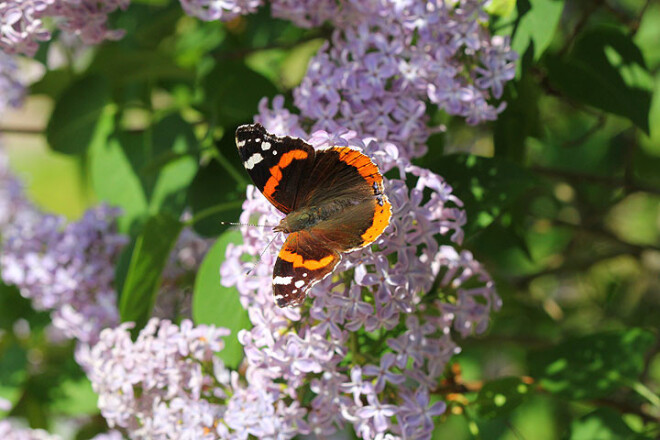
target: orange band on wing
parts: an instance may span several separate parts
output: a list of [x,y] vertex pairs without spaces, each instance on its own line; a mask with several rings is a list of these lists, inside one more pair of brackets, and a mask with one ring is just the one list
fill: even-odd
[[348,164],[356,168],[360,175],[371,185],[375,182],[380,185],[382,182],[382,176],[379,171],[377,166],[373,163],[369,157],[358,151],[349,147],[333,147],[333,150],[337,151],[339,155],[339,160]]
[[304,260],[302,255],[291,252],[283,247],[279,254],[279,258],[285,261],[292,263],[294,268],[303,267],[310,270],[314,270],[319,269],[325,267],[329,265],[336,260],[336,255],[331,254],[319,260]]
[[289,165],[290,165],[293,160],[303,160],[308,158],[308,152],[298,149],[296,150],[292,150],[282,155],[277,165],[274,166],[269,169],[270,177],[264,186],[263,193],[266,197],[272,200],[272,196],[274,193],[282,178],[282,170]]
[[386,196],[382,194],[380,201],[384,204],[380,205],[379,201],[374,200],[374,205],[375,209],[373,222],[371,226],[363,233],[361,237],[363,240],[363,247],[371,243],[378,238],[389,224],[391,216],[392,208],[390,203]]

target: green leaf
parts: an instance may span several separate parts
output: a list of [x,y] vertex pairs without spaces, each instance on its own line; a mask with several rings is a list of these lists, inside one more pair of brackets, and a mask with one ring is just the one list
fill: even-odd
[[123,322],[132,321],[136,322],[135,332],[139,331],[146,323],[151,314],[161,279],[161,275],[173,247],[182,228],[182,223],[167,214],[159,214],[148,219],[144,226],[142,233],[138,237],[130,261],[119,302],[120,315]]
[[253,115],[258,112],[258,104],[263,97],[271,98],[277,94],[277,89],[267,78],[246,66],[243,62],[226,60],[217,64],[204,80],[204,87],[208,94],[206,99],[207,105],[216,117],[219,125],[230,126],[252,120]]
[[496,155],[513,161],[517,163],[524,163],[527,138],[540,132],[539,111],[539,99],[540,95],[538,86],[531,74],[526,74],[505,89],[505,94],[503,98],[507,103],[507,107],[499,116],[496,122],[493,137]]
[[148,207],[148,200],[139,177],[132,165],[129,152],[142,148],[142,140],[140,135],[131,135],[121,134],[112,138],[105,142],[95,143],[90,151],[90,170],[93,188],[98,198],[111,204],[122,208],[123,214],[118,220],[119,229],[124,232],[137,229],[146,215]]
[[197,156],[192,153],[198,144],[189,124],[184,121],[177,113],[165,118],[154,126],[152,136],[154,155],[142,174],[156,176],[150,196],[150,213],[155,214],[162,211],[167,212],[178,218],[185,206],[188,187],[196,174],[198,166]]
[[201,235],[215,237],[228,228],[221,224],[221,221],[236,222],[241,212],[242,203],[245,198],[245,192],[248,177],[239,158],[234,141],[235,126],[225,129],[225,136],[216,144],[217,150],[215,158],[200,168],[189,188],[188,195],[188,202],[193,215],[193,229]]
[[196,139],[189,124],[182,120],[179,115],[173,114],[156,123],[151,130],[143,132],[120,132],[105,142],[99,142],[93,145],[90,155],[90,164],[93,186],[99,198],[122,208],[125,214],[118,220],[121,231],[135,231],[148,215],[166,212],[175,217],[179,217],[185,207],[188,188],[197,171]]
[[566,340],[554,348],[530,353],[530,365],[532,376],[539,379],[541,384],[547,391],[572,399],[591,399],[605,396],[622,386],[628,385],[640,375],[644,367],[644,356],[655,340],[654,335],[644,329],[634,328],[629,330],[614,331]]
[[620,413],[608,408],[600,408],[573,422],[571,426],[570,440],[636,440],[651,439],[633,431],[622,419]]
[[236,182],[229,178],[225,169],[214,160],[200,168],[189,188],[188,199],[193,218],[193,229],[202,236],[212,237],[216,236],[228,228],[220,222],[237,222],[241,212],[244,195],[237,190]]
[[568,56],[563,59],[556,56],[549,56],[546,61],[550,79],[553,84],[571,98],[600,109],[627,118],[643,131],[649,135],[649,116],[651,101],[651,77],[646,67],[642,53],[631,38],[616,28],[602,27],[587,32],[578,40]]
[[60,414],[73,416],[92,415],[96,414],[100,411],[97,406],[98,396],[93,390],[91,383],[87,378],[80,378],[78,379],[69,379],[57,384],[51,391],[52,402],[49,406],[50,410]]
[[52,149],[61,153],[75,155],[84,153],[92,142],[97,132],[98,126],[103,123],[103,117],[110,100],[110,93],[108,81],[102,76],[87,76],[70,85],[61,95],[55,104],[46,131],[47,141]]
[[[24,349],[12,341],[8,344],[0,345],[0,397],[9,401],[13,404],[16,404],[22,394],[24,385],[28,375],[27,372],[28,365],[27,354]],[[0,409],[0,416],[4,416],[5,412]]]
[[513,11],[516,5],[516,0],[492,0],[486,4],[484,8],[489,14],[493,15],[497,15],[505,17],[510,15]]
[[531,391],[530,385],[523,382],[520,378],[514,377],[509,377],[496,380],[486,383],[480,391],[475,402],[478,414],[481,418],[488,419],[502,417],[507,417],[510,413],[527,399]]
[[127,48],[119,43],[109,43],[101,46],[96,55],[93,64],[89,67],[90,71],[105,75],[112,80],[115,87],[124,86],[132,83],[161,80],[192,81],[196,78],[193,71],[179,67],[170,55],[151,49],[143,49]]
[[30,86],[30,90],[31,94],[44,94],[54,99],[56,99],[70,85],[74,78],[73,73],[68,69],[60,69],[56,70],[47,70],[44,76],[38,81]]
[[[530,62],[538,60],[550,44],[560,20],[564,5],[564,0],[518,0],[517,5],[518,17],[516,21],[511,43],[512,49],[518,53],[522,58]],[[522,63],[519,63],[517,68],[519,77],[523,70]]]
[[243,357],[243,348],[237,339],[238,332],[242,329],[250,328],[250,322],[247,312],[242,306],[239,300],[240,296],[235,287],[225,287],[221,284],[220,267],[225,258],[227,246],[231,243],[238,244],[242,241],[240,232],[236,230],[230,230],[221,235],[211,248],[200,266],[195,282],[193,297],[192,310],[194,321],[198,324],[211,324],[230,329],[231,333],[225,340],[226,345],[220,356],[227,365],[236,369]]
[[453,189],[455,195],[464,202],[464,207],[467,213],[468,221],[465,229],[468,236],[478,230],[486,228],[497,218],[505,213],[512,205],[516,199],[538,184],[537,179],[528,171],[512,162],[496,158],[488,158],[464,154],[453,154],[434,158],[429,164],[431,169],[441,175]]

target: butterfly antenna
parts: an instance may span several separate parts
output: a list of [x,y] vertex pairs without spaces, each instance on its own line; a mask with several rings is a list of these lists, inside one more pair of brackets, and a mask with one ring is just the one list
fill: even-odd
[[226,222],[222,221],[219,223],[223,225],[242,226],[262,227],[266,228],[267,227],[273,227],[276,225],[268,225],[266,224],[262,225],[256,224],[244,223]]
[[268,244],[258,257],[257,261],[254,264],[248,271],[245,276],[249,276],[258,265],[266,251],[267,251],[279,234],[275,234],[273,238],[270,240]]

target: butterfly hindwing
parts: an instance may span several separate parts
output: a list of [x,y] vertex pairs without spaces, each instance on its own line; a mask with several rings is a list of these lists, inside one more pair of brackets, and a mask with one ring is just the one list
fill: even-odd
[[315,284],[330,274],[341,260],[341,255],[336,251],[322,242],[317,240],[308,231],[300,231],[289,234],[279,254],[274,267],[273,276],[273,292],[275,301],[279,307],[296,306],[301,304],[306,296],[307,291]]
[[300,139],[288,137],[278,137],[270,134],[259,124],[240,126],[236,132],[236,142],[240,157],[253,182],[269,201],[277,208],[286,214],[295,209],[299,192],[303,188],[302,181],[309,175],[315,159],[315,149]]
[[328,149],[317,151],[315,164],[311,174],[316,179],[315,183],[305,195],[303,204],[316,206],[341,200],[347,200],[347,206],[335,216],[319,223],[310,229],[310,233],[320,241],[327,243],[340,252],[346,252],[364,247],[375,241],[389,224],[392,207],[384,192],[382,175],[369,157],[350,147],[333,147]]

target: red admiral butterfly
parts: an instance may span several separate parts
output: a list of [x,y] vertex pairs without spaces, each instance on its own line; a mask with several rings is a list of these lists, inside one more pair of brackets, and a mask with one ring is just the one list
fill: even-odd
[[236,132],[236,142],[241,159],[253,182],[270,202],[286,216],[273,230],[289,234],[278,256],[273,273],[273,289],[275,301],[279,307],[300,305],[310,288],[330,274],[341,260],[341,254],[363,248],[376,240],[388,225],[391,217],[391,205],[383,190],[383,178],[375,164],[365,155],[356,149],[338,146],[317,150],[299,138],[273,136],[259,124],[240,126]]

